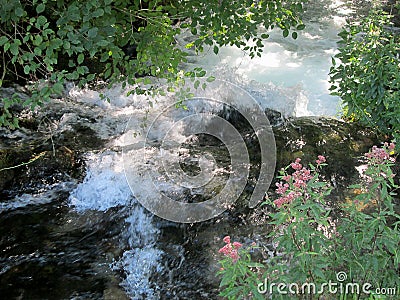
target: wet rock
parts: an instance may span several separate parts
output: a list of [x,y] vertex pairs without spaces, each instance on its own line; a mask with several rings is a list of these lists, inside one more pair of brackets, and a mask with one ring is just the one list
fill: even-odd
[[[13,130],[0,126],[0,194],[4,199],[15,194],[11,191],[22,191],[38,189],[38,184],[42,185],[74,179],[79,180],[83,178],[85,167],[84,161],[82,157],[86,152],[101,149],[107,141],[104,137],[99,137],[92,124],[96,123],[95,112],[81,104],[72,102],[67,99],[55,99],[40,110],[32,111],[28,110],[18,111],[20,127]],[[5,97],[17,89],[0,89],[0,96]],[[20,92],[22,98],[24,94]]]
[[104,298],[102,299],[107,300],[129,300],[129,299],[126,294],[121,288],[117,286],[113,286],[105,290],[103,296]]
[[27,149],[0,149],[0,190],[4,201],[7,194],[12,195],[16,193],[26,192],[38,190],[40,186],[47,185],[51,185],[58,182],[69,181],[73,179],[79,180],[84,173],[84,163],[78,152],[63,146],[52,151],[41,148]]
[[358,174],[354,166],[360,165],[359,157],[365,153],[374,145],[380,145],[387,137],[377,134],[374,130],[366,128],[356,123],[348,123],[334,118],[316,117],[300,117],[302,118],[291,119],[279,126],[273,128],[275,136],[277,155],[277,171],[291,162],[296,158],[300,156],[304,163],[313,163],[315,166],[315,160],[318,155],[324,155],[327,159],[328,166],[325,168],[323,173],[334,185],[337,184],[343,186],[353,179]]
[[269,121],[270,125],[275,126],[282,124],[284,122],[284,118],[280,112],[278,111],[267,108],[265,109],[265,113]]

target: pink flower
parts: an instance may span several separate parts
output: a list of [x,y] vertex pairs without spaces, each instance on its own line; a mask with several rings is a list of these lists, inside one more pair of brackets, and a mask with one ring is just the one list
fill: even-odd
[[294,182],[294,186],[297,188],[301,188],[306,186],[306,184],[303,180],[299,179]]
[[230,254],[230,256],[235,264],[235,261],[236,263],[239,258],[239,256],[237,250],[233,250]]
[[276,193],[281,194],[281,195],[285,193],[289,187],[289,184],[285,183],[286,184],[282,184],[280,181],[280,183],[276,183],[277,189],[276,188]]
[[294,179],[293,185],[297,188],[302,188],[306,187],[306,183],[312,178],[310,170],[303,167],[301,170],[299,170],[295,171],[292,175],[293,181]]
[[278,208],[280,208],[285,202],[285,198],[283,197],[281,197],[273,201],[274,203],[277,207]]
[[242,247],[243,245],[241,243],[237,242],[233,242],[233,247],[236,249],[238,249]]
[[369,152],[364,155],[371,163],[378,164],[382,164],[388,161],[393,162],[396,160],[394,158],[390,156],[392,151],[390,149],[395,146],[392,142],[388,149],[388,145],[389,144],[385,143],[383,148],[378,148],[377,146],[373,146],[370,152]]
[[231,243],[231,240],[229,236],[225,236],[223,240],[226,244],[224,247],[220,248],[218,252],[223,254],[226,256],[231,258],[234,263],[240,258],[238,251],[243,245],[241,243],[237,242],[235,242]]
[[282,177],[283,180],[287,182],[289,182],[291,178],[291,175],[286,175]]
[[320,155],[318,155],[318,159],[316,161],[317,165],[319,165],[325,162],[326,162],[326,158],[324,156]]
[[225,246],[220,249],[219,250],[218,252],[223,254],[227,256],[229,256],[230,252],[231,254],[232,249],[232,245],[230,244],[226,244]]
[[301,192],[295,191],[297,192],[291,191],[288,194],[281,197],[280,197],[272,202],[278,207],[276,208],[280,208],[283,204],[290,203],[295,199],[301,196],[302,194]]
[[302,180],[307,181],[311,179],[312,178],[311,175],[311,171],[309,169],[303,168],[302,171]]
[[295,162],[293,163],[291,163],[291,167],[295,170],[300,170],[302,168],[302,164],[300,164],[301,159],[300,158],[296,158]]

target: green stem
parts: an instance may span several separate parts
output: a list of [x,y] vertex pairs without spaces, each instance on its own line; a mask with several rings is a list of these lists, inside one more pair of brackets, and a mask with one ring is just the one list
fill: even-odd
[[8,167],[7,167],[0,169],[0,173],[2,171],[14,169],[22,166],[27,165],[37,160],[41,157],[45,155],[47,153],[45,152],[41,152],[40,154],[34,157],[27,162],[22,163],[14,166]]

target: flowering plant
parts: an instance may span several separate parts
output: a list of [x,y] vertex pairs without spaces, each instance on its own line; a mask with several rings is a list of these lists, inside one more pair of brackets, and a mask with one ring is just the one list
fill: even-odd
[[[339,274],[348,274],[348,281],[377,289],[396,287],[400,284],[399,270],[400,262],[400,216],[393,207],[395,191],[399,187],[395,184],[392,170],[395,160],[393,156],[395,145],[385,143],[382,148],[374,147],[364,155],[365,166],[361,170],[361,183],[349,187],[360,192],[350,203],[340,203],[334,215],[325,198],[331,191],[330,185],[320,179],[319,170],[327,164],[324,156],[318,156],[315,166],[311,164],[306,168],[299,158],[280,172],[279,181],[276,185],[277,199],[266,202],[277,209],[270,215],[275,229],[268,235],[279,254],[271,258],[263,269],[265,274],[261,277],[275,289],[263,289],[271,293],[272,300],[277,295],[282,298],[280,293],[274,294],[281,283],[289,285],[294,283],[315,285],[316,290],[326,292],[321,288],[328,282],[338,282]],[[263,285],[262,280],[255,282],[259,276],[249,274],[253,271],[261,271],[251,269],[251,257],[247,251],[245,256],[234,252],[242,248],[230,244],[230,239],[225,238],[226,246],[220,250],[226,257],[222,262],[224,270],[229,267],[229,277],[225,271],[220,271],[224,276],[220,286],[228,286],[220,295],[228,297],[232,295],[253,295],[254,299],[259,299],[260,293],[254,292],[254,288]],[[372,290],[368,299],[375,299]],[[302,297],[295,293],[289,298]],[[237,294],[228,294],[232,291],[242,291]],[[354,296],[359,299],[357,292]]]
[[229,299],[237,299],[246,298],[253,294],[254,299],[264,299],[257,291],[257,283],[261,280],[257,275],[257,271],[264,267],[263,265],[252,261],[250,253],[255,246],[254,243],[248,247],[244,247],[240,242],[231,242],[231,237],[227,236],[223,238],[225,245],[218,251],[224,255],[224,257],[220,262],[221,267],[218,273],[222,278],[219,286],[223,289],[220,294],[220,295]]
[[399,248],[400,244],[400,215],[394,210],[394,202],[395,190],[399,188],[394,181],[394,175],[391,168],[394,166],[395,160],[393,156],[395,147],[393,143],[389,144],[385,143],[382,148],[374,147],[364,155],[365,166],[361,170],[363,182],[349,187],[360,191],[354,200],[342,207],[343,217],[338,225],[337,230],[340,234],[341,239],[336,241],[334,251],[338,259],[335,267],[349,270],[354,281],[361,283],[369,283],[376,287],[382,287],[399,286],[400,282],[399,272],[400,260]]
[[328,265],[325,253],[331,242],[330,238],[332,230],[332,224],[330,215],[331,210],[326,203],[326,197],[331,191],[330,185],[320,179],[319,171],[326,165],[326,158],[320,154],[316,160],[316,165],[303,166],[299,157],[286,168],[281,170],[278,177],[281,181],[276,184],[276,193],[280,196],[275,200],[266,202],[276,207],[276,212],[271,214],[272,222],[276,228],[271,232],[269,236],[277,246],[277,251],[283,254],[272,258],[268,265],[268,278],[271,283],[277,280],[281,282],[310,282],[319,283],[326,279],[325,275]]

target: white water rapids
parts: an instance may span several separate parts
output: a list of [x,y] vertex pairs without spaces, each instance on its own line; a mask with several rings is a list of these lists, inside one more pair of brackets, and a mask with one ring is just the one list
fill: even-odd
[[[163,253],[157,246],[158,230],[152,219],[152,215],[136,202],[132,192],[141,197],[147,191],[147,197],[151,197],[154,188],[152,182],[142,176],[145,169],[151,167],[152,162],[143,162],[143,148],[130,147],[129,155],[133,158],[130,162],[131,176],[135,176],[134,185],[129,186],[125,178],[123,166],[123,159],[120,149],[124,145],[126,136],[130,137],[129,142],[134,145],[143,142],[143,136],[134,137],[130,128],[124,133],[124,127],[131,116],[138,129],[149,108],[149,116],[159,114],[167,103],[174,101],[167,96],[159,98],[150,109],[147,98],[142,96],[125,96],[125,92],[118,87],[104,92],[110,97],[111,103],[103,102],[96,91],[71,89],[68,95],[76,101],[84,102],[101,113],[99,125],[95,129],[99,136],[112,139],[106,152],[87,154],[87,176],[71,194],[69,200],[74,210],[83,213],[88,210],[104,211],[113,207],[122,206],[129,207],[130,214],[126,221],[126,231],[124,235],[127,242],[127,249],[118,261],[114,262],[109,268],[122,271],[124,275],[122,286],[131,299],[158,299],[157,283],[151,282],[151,274],[161,270]],[[218,78],[233,82],[247,91],[265,108],[275,109],[287,116],[324,115],[335,116],[339,110],[339,100],[329,95],[328,74],[331,62],[331,57],[336,51],[337,34],[343,20],[335,16],[316,22],[308,21],[306,29],[300,33],[298,39],[283,38],[279,32],[271,32],[271,38],[266,42],[263,56],[252,60],[242,52],[232,47],[222,48],[217,56],[208,51],[199,57],[191,57],[191,65],[202,66]],[[168,193],[178,195],[182,190],[161,179],[157,184],[159,189]],[[166,115],[161,125],[167,130],[175,120]],[[150,159],[157,160],[159,154],[154,154]],[[71,116],[65,116],[65,125]],[[186,38],[183,34],[181,42]]]

